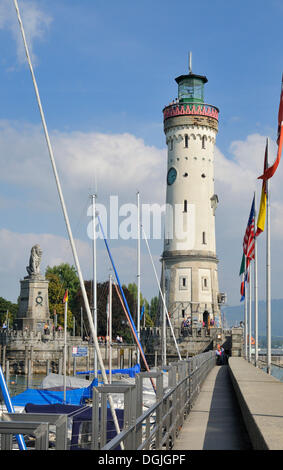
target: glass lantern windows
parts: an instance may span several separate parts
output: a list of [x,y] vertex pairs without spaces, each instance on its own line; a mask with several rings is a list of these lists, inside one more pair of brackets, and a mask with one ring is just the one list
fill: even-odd
[[194,102],[195,102],[199,103],[204,101],[204,85],[203,80],[197,78],[187,77],[185,78],[179,82],[178,91],[178,95],[179,101]]

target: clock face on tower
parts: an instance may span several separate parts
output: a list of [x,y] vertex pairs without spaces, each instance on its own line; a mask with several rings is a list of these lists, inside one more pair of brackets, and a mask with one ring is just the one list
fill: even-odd
[[173,167],[171,167],[168,172],[167,177],[167,183],[168,185],[172,185],[175,181],[177,176],[177,172],[175,168]]

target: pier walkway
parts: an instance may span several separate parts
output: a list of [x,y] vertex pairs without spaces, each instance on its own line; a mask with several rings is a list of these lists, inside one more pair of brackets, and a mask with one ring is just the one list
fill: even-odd
[[233,387],[230,376],[228,366],[224,365],[222,366],[215,366],[209,374],[201,388],[199,395],[191,411],[182,428],[174,446],[174,450],[247,450],[251,449],[251,444],[242,419],[241,413]]
[[202,385],[198,396],[176,439],[174,446],[174,450],[283,450],[283,383],[274,377],[257,368],[252,364],[240,357],[230,357],[228,365],[212,368]]

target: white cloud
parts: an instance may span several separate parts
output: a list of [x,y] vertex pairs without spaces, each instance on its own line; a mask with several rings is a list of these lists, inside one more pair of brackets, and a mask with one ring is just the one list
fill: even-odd
[[[220,260],[219,267],[220,289],[227,292],[229,305],[239,303],[240,279],[238,275],[242,256],[242,243],[248,219],[254,192],[256,189],[256,201],[259,206],[262,183],[258,178],[263,172],[264,157],[266,144],[266,137],[258,134],[252,134],[242,141],[236,141],[231,144],[230,150],[234,158],[230,161],[216,147],[215,156],[215,186],[220,200],[216,215],[217,251]],[[280,272],[280,268],[283,263],[280,247],[283,231],[283,189],[281,183],[282,168],[279,164],[278,170],[270,181],[271,215],[272,227],[272,256],[273,272]],[[258,265],[259,287],[259,296],[262,300],[265,295],[265,233],[258,238]],[[273,163],[276,155],[277,147],[273,140],[269,139],[269,164]],[[282,297],[278,276],[273,280],[272,293],[273,297]]]
[[[89,246],[86,236],[87,225],[90,220],[87,216],[88,197],[95,178],[98,186],[98,202],[107,205],[110,195],[119,195],[119,203],[135,202],[137,188],[141,193],[141,201],[146,202],[163,204],[165,200],[166,178],[166,150],[146,145],[144,141],[130,134],[111,134],[74,132],[66,133],[56,131],[51,133],[51,139],[75,238],[85,239],[81,246]],[[219,267],[220,289],[228,293],[229,303],[237,303],[239,298],[239,269],[242,252],[242,242],[248,218],[254,190],[257,189],[257,203],[260,199],[261,181],[256,178],[262,173],[266,138],[258,134],[254,134],[241,141],[231,143],[230,152],[233,158],[227,158],[216,146],[215,151],[215,190],[219,197],[219,204],[216,215],[217,251],[220,261]],[[3,184],[8,184],[11,189],[0,201],[1,210],[12,207],[15,215],[27,205],[48,221],[47,214],[53,211],[50,229],[45,227],[44,231],[56,232],[58,236],[64,227],[54,180],[43,134],[40,126],[2,121],[0,125],[0,150],[2,157],[0,163],[0,179]],[[72,260],[71,253],[65,254],[63,247],[65,242],[53,235],[37,235],[42,229],[36,217],[33,226],[25,226],[25,221],[21,220],[20,232],[34,232],[35,235],[24,235],[25,252],[43,236],[43,242],[52,248],[47,248],[46,253],[49,264],[55,264],[63,260]],[[280,183],[282,167],[281,163],[271,181],[271,207],[273,252],[281,241],[283,233],[283,191]],[[126,283],[135,280],[136,273],[135,252],[134,245],[122,240],[114,244],[113,249],[121,274],[121,280]],[[150,296],[157,292],[151,272],[152,268],[148,265],[145,270],[145,282],[150,292]],[[102,280],[108,277],[109,260],[106,260],[100,244],[101,260],[99,271]],[[26,262],[19,255],[18,271],[11,264],[14,257],[4,263],[18,279]],[[91,253],[82,252],[82,263],[85,268],[86,277],[91,277]],[[153,243],[152,254],[158,259],[163,247],[162,241]],[[276,143],[270,139],[270,164],[274,160],[276,153]],[[263,260],[265,233],[259,239],[259,249]],[[282,262],[277,252],[274,261],[274,270],[279,269]],[[7,251],[3,242],[0,250],[6,260]],[[279,284],[273,295],[280,298],[281,292]],[[21,186],[21,197],[16,208],[17,192]],[[83,222],[77,222],[79,214],[84,216]],[[21,242],[15,241],[16,246],[22,247]],[[9,200],[9,193],[14,195]],[[156,262],[158,269],[160,263]]]
[[[163,203],[165,196],[166,151],[145,145],[143,140],[129,134],[116,134],[86,133],[74,132],[70,134],[55,132],[50,135],[57,166],[63,188],[64,186],[68,205],[78,205],[78,201],[84,201],[97,181],[98,200],[103,203],[109,196],[118,194],[120,198],[128,202],[135,201],[135,194],[138,189],[144,202],[158,202]],[[39,126],[34,126],[20,123],[12,124],[5,121],[0,121],[0,151],[3,156],[0,163],[0,180],[18,186],[34,189],[34,199],[45,201],[54,201],[56,189],[53,175],[44,137]]]
[[[43,39],[50,25],[52,18],[40,9],[37,2],[33,0],[27,0],[18,2],[20,12],[31,57],[34,66],[36,62],[36,58],[33,52],[34,46],[34,41]],[[1,0],[0,9],[0,29],[4,29],[10,31],[16,43],[17,49],[17,57],[20,64],[26,63],[26,58],[22,39],[18,22],[15,8],[12,0]]]

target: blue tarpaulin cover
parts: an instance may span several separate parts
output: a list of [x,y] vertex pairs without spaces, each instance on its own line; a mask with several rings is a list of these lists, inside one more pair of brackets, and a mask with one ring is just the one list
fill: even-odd
[[[50,405],[42,405],[27,403],[25,407],[26,413],[45,413],[66,414],[71,417],[73,421],[72,430],[72,434],[71,445],[70,450],[82,450],[82,447],[78,445],[79,434],[80,432],[80,427],[83,422],[87,421],[91,422],[92,418],[92,407],[88,406],[80,406],[60,404],[59,403]],[[112,416],[110,409],[107,409],[107,442],[116,436],[117,434]],[[121,431],[123,427],[124,411],[116,408],[116,414],[118,421]],[[100,417],[100,408],[99,410],[99,419]]]
[[[135,377],[135,375],[141,371],[140,366],[141,365],[137,364],[136,365],[130,368],[118,369],[112,369],[112,375],[115,374],[126,374],[130,376],[128,377]],[[93,369],[88,371],[80,371],[75,374],[79,375],[88,375],[94,373]],[[106,374],[109,374],[109,370],[107,369],[105,370]],[[98,374],[101,375],[101,371],[99,370],[98,369]]]
[[[27,390],[11,398],[12,404],[15,406],[24,406],[28,403],[32,403],[40,405],[47,405],[59,403],[64,404],[64,391],[58,391],[42,389],[27,389]],[[92,398],[92,390],[93,386],[97,385],[97,379],[95,379],[89,387],[79,388],[71,390],[66,390],[66,403],[73,405],[80,405],[84,403],[86,399]]]

